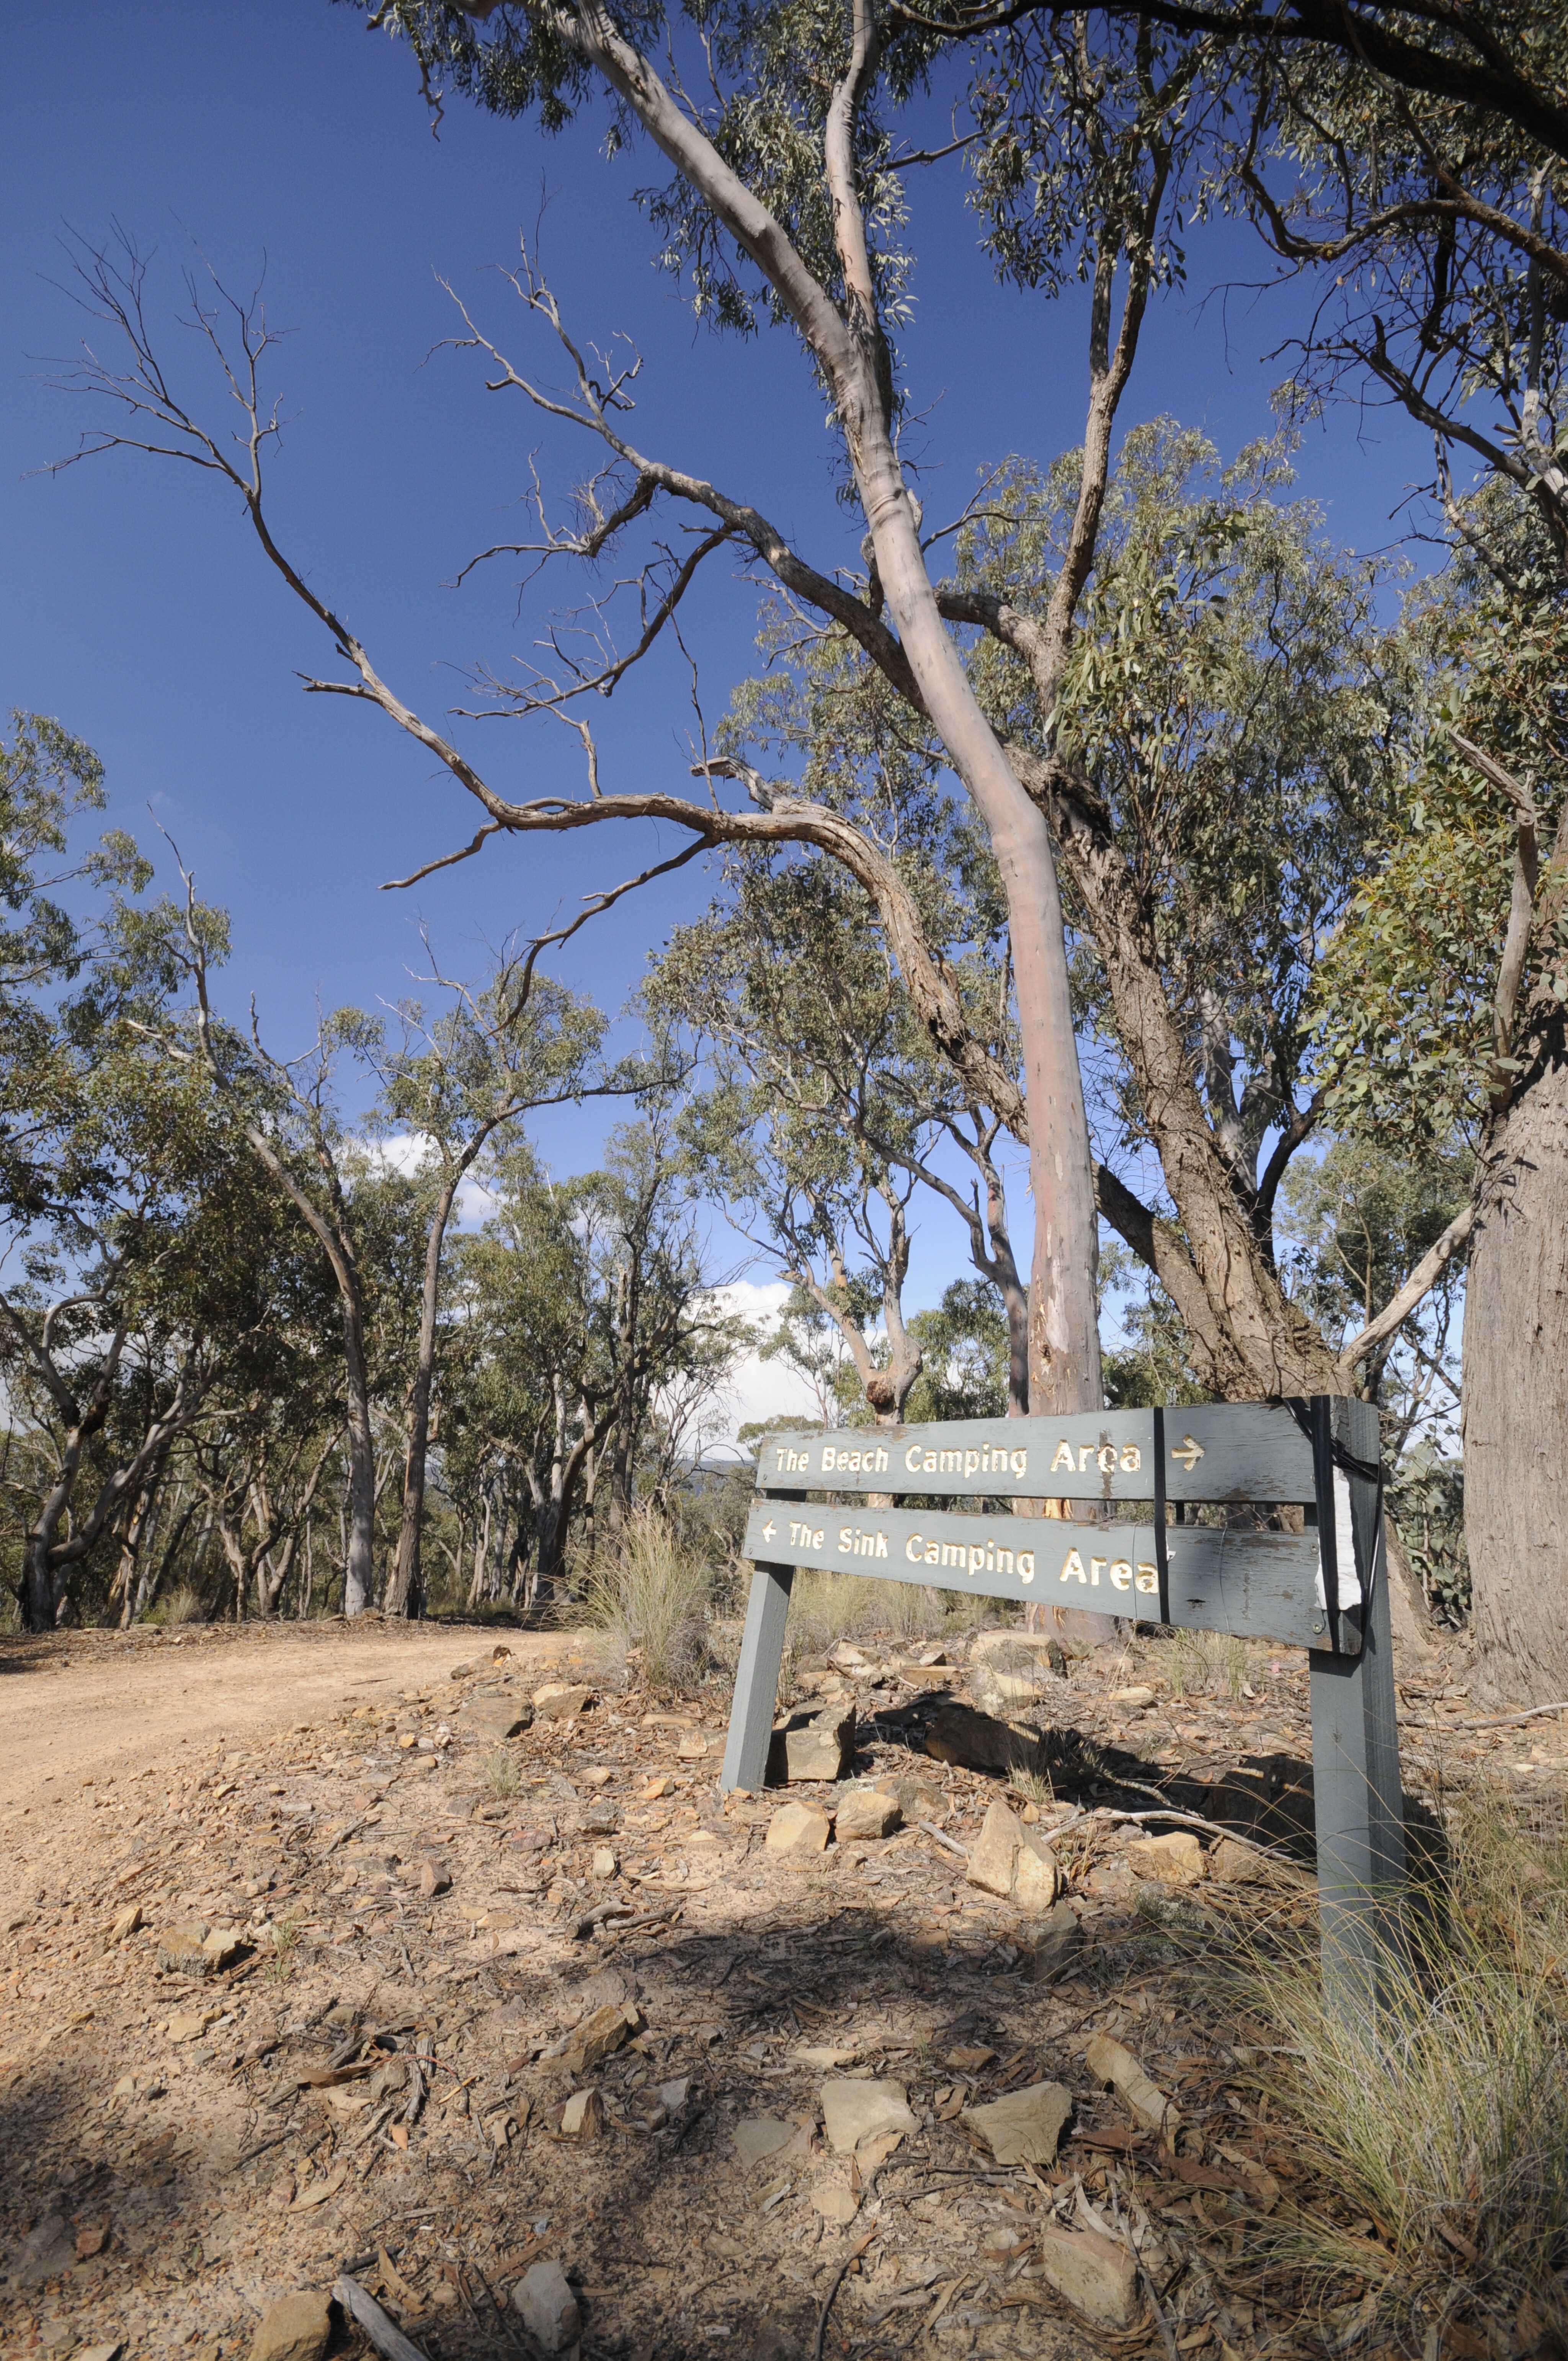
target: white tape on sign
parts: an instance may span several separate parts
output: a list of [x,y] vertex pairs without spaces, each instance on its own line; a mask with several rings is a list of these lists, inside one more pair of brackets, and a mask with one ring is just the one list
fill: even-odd
[[[1336,1606],[1341,1611],[1362,1603],[1362,1591],[1356,1569],[1350,1488],[1346,1476],[1336,1467],[1332,1474],[1335,1554],[1338,1572]],[[1316,1603],[1320,1609],[1328,1609],[1323,1559],[1320,1549],[1316,1576]]]

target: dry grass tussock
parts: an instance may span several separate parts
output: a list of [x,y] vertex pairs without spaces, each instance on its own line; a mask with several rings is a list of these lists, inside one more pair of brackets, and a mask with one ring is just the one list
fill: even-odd
[[[1466,2350],[1449,2325],[1463,2319],[1487,2334],[1493,2353],[1563,2355],[1568,2333],[1568,1841],[1561,1831],[1529,1830],[1506,1801],[1467,1799],[1449,1821],[1450,1859],[1442,1886],[1417,1893],[1401,1936],[1386,1957],[1378,2011],[1349,2015],[1326,2005],[1314,1962],[1251,1961],[1241,1997],[1280,2033],[1279,2098],[1304,2126],[1303,2158],[1344,2196],[1341,2209],[1305,2207],[1277,2222],[1276,2259],[1300,2276],[1321,2309],[1336,2308],[1338,2350],[1391,2333],[1426,2352]],[[1363,2283],[1353,2307],[1338,2304],[1348,2284]]]
[[145,1620],[168,1625],[190,1625],[204,1623],[209,1620],[208,1608],[201,1594],[189,1586],[181,1586],[156,1603]]
[[696,1687],[708,1661],[714,1574],[711,1566],[683,1545],[668,1521],[649,1506],[636,1510],[623,1532],[619,1557],[596,1564],[585,1585],[583,1605],[597,1639],[591,1668],[601,1681],[624,1680],[635,1664],[639,1686],[654,1695],[670,1695]]
[[826,1650],[839,1642],[877,1635],[898,1642],[942,1637],[956,1628],[971,1626],[976,1620],[1001,1620],[1003,1610],[988,1601],[979,1601],[916,1585],[837,1573],[802,1570],[796,1576],[790,1601],[788,1641],[804,1654]]

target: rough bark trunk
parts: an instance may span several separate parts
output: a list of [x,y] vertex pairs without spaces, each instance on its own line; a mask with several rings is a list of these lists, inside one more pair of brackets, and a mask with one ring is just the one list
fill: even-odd
[[[52,1560],[55,1537],[72,1496],[86,1444],[105,1422],[112,1397],[112,1371],[94,1389],[87,1407],[69,1425],[56,1477],[25,1540],[23,1604],[27,1630],[36,1633],[54,1629],[63,1591]],[[115,1367],[124,1337],[116,1337],[111,1357]]]
[[1489,1144],[1477,1181],[1478,1218],[1472,1246],[1463,1347],[1465,1519],[1481,1683],[1497,1698],[1525,1705],[1568,1697],[1568,1521],[1563,1486],[1568,1452],[1568,1047],[1560,1019]]

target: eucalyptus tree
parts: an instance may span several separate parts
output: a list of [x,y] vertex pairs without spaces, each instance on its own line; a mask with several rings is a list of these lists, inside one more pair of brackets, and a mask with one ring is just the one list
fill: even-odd
[[617,1544],[633,1507],[639,1471],[667,1391],[683,1397],[688,1421],[694,1406],[721,1390],[735,1362],[755,1339],[749,1324],[724,1302],[727,1272],[714,1270],[701,1202],[707,1176],[696,1170],[685,1150],[668,1098],[659,1093],[649,1102],[641,1119],[611,1133],[601,1167],[573,1184],[575,1217],[581,1241],[589,1312],[590,1379],[599,1437],[588,1467],[593,1509],[592,1548],[599,1520],[598,1498],[601,1483],[608,1493],[603,1523]]
[[373,1370],[370,1307],[372,1286],[360,1234],[367,1219],[381,1232],[379,1263],[381,1309],[395,1330],[400,1301],[406,1313],[406,1255],[396,1250],[414,1192],[407,1180],[381,1165],[345,1117],[337,1094],[337,1068],[345,1051],[367,1060],[378,1052],[383,1033],[379,1019],[348,1008],[324,1018],[308,1051],[290,1060],[277,1057],[263,1042],[253,1006],[249,1041],[222,1022],[210,994],[211,941],[195,900],[193,877],[181,868],[186,899],[179,953],[194,1002],[184,1023],[164,1026],[161,1037],[167,1053],[198,1071],[225,1104],[247,1147],[325,1257],[336,1290],[341,1318],[348,1503],[344,1576],[344,1612],[352,1618],[370,1605],[374,1591],[376,1513],[379,1495],[372,1400],[387,1372]]
[[572,1184],[556,1184],[541,1167],[530,1143],[521,1135],[497,1143],[482,1165],[483,1186],[493,1209],[477,1233],[460,1239],[456,1251],[442,1482],[475,1521],[473,1604],[491,1594],[490,1529],[496,1506],[514,1519],[513,1565],[521,1571],[532,1539],[532,1571],[526,1603],[556,1594],[563,1572],[568,1519],[584,1469],[598,1443],[590,1337],[591,1295]]
[[[34,1437],[35,1491],[26,1520],[21,1606],[28,1629],[48,1630],[80,1596],[89,1559],[120,1521],[145,1512],[175,1443],[196,1428],[221,1386],[245,1383],[271,1361],[280,1311],[279,1272],[245,1146],[204,1081],[164,1056],[126,1013],[82,1028],[80,1008],[54,1020],[46,1089],[29,1109],[30,1147],[51,1173],[48,1198],[11,1202],[5,1224],[13,1275],[0,1288],[0,1361],[9,1399]],[[131,1004],[150,1016],[151,994]]]
[[500,1487],[518,1522],[513,1564],[523,1564],[522,1511],[530,1517],[532,1565],[527,1602],[557,1595],[565,1576],[569,1523],[581,1514],[586,1554],[592,1556],[601,1517],[613,1537],[626,1518],[650,1440],[654,1444],[653,1482],[669,1482],[673,1429],[720,1393],[736,1358],[752,1340],[747,1325],[727,1310],[707,1260],[685,1170],[659,1111],[612,1134],[602,1170],[559,1181],[543,1170],[527,1139],[515,1135],[484,1159],[481,1177],[494,1211],[457,1248],[448,1435],[443,1453],[444,1483],[480,1521],[487,1491]]
[[[909,1202],[921,1183],[959,1213],[977,1268],[1000,1293],[1010,1326],[1013,1407],[1027,1408],[1028,1292],[1013,1256],[994,1111],[971,1104],[914,1017],[878,928],[875,906],[838,866],[751,854],[731,859],[728,886],[702,921],[677,930],[650,975],[643,996],[662,1022],[686,1026],[708,1061],[712,1082],[686,1116],[695,1156],[729,1198],[735,1220],[836,1329],[878,1422],[898,1423],[922,1360],[902,1303],[911,1246]],[[922,850],[909,888],[922,902],[926,930],[993,1055],[1015,1058],[1004,965],[993,953],[994,895],[970,897],[941,868],[983,863],[983,855],[929,784],[904,780],[896,796],[899,832],[916,836]],[[968,1192],[944,1168],[940,1148],[956,1144],[978,1172]],[[809,665],[815,693],[832,697],[842,664],[827,656]],[[765,701],[800,714],[803,701],[785,682],[770,682]],[[852,770],[842,761],[820,791],[841,797]]]
[[591,1093],[637,1088],[641,1077],[609,1076],[600,1069],[606,1018],[563,986],[535,972],[532,960],[502,959],[487,983],[477,988],[433,975],[447,998],[434,1016],[411,999],[400,1008],[400,1040],[369,1052],[382,1077],[381,1118],[416,1141],[428,1171],[431,1199],[424,1252],[418,1337],[408,1398],[401,1517],[396,1555],[384,1595],[386,1611],[410,1616],[422,1610],[421,1555],[433,1388],[436,1375],[444,1246],[458,1191],[490,1142],[529,1111],[576,1102]]
[[[488,104],[554,126],[590,103],[608,108],[611,142],[644,136],[675,174],[650,202],[663,252],[688,279],[698,310],[723,325],[779,324],[799,340],[814,401],[826,390],[849,494],[864,525],[861,572],[803,556],[751,498],[629,439],[636,360],[606,370],[590,359],[528,256],[514,277],[525,337],[541,333],[566,360],[570,390],[552,394],[472,319],[459,340],[485,353],[492,385],[590,440],[600,461],[565,526],[543,516],[527,554],[539,564],[617,555],[637,615],[635,645],[617,653],[607,600],[596,611],[604,660],[580,658],[571,625],[546,635],[559,664],[514,693],[481,666],[491,710],[570,720],[589,752],[586,794],[513,801],[382,678],[367,649],[277,541],[265,508],[263,469],[277,421],[259,381],[269,338],[255,307],[234,306],[224,348],[221,297],[193,296],[192,326],[219,350],[247,421],[237,451],[182,401],[149,335],[138,258],[86,257],[86,303],[128,340],[120,370],[89,352],[71,382],[121,407],[118,421],[87,447],[137,447],[192,462],[235,489],[269,558],[331,637],[349,676],[310,686],[373,704],[437,759],[485,814],[465,858],[495,835],[653,818],[688,832],[689,843],[655,872],[719,844],[800,843],[843,862],[875,900],[922,1024],[982,1094],[994,1081],[896,873],[860,829],[799,797],[776,794],[762,811],[735,807],[707,762],[704,798],[639,785],[606,793],[586,715],[663,638],[699,570],[719,552],[758,566],[817,628],[852,642],[933,734],[984,829],[1008,910],[1024,1093],[1008,1078],[1014,1129],[1027,1144],[1036,1227],[1030,1318],[1031,1399],[1037,1409],[1094,1407],[1102,1398],[1094,1309],[1095,1206],[1056,870],[1049,777],[1013,761],[975,696],[960,638],[973,613],[943,602],[930,557],[950,528],[928,528],[898,449],[905,397],[894,340],[906,313],[910,260],[898,245],[905,201],[887,120],[948,45],[947,36],[894,25],[864,0],[823,16],[735,19],[691,52],[717,79],[711,106],[686,96],[678,58],[664,78],[653,58],[682,47],[684,18],[650,9],[616,21],[602,7],[516,5],[478,12],[393,0],[372,21],[412,42],[427,80],[453,77]],[[1053,210],[1053,274],[1064,284],[1081,268],[1091,284],[1086,435],[1072,544],[1029,646],[1047,711],[1064,671],[1099,525],[1112,434],[1151,288],[1171,265],[1164,239],[1190,71],[1151,38],[1116,60],[1092,58],[1064,19],[1051,54],[1077,137],[1063,166],[1070,188]],[[673,554],[663,521],[673,513],[698,525],[689,552]]]
[[[251,1220],[234,1128],[206,1085],[161,1051],[151,1034],[174,1010],[181,986],[178,913],[137,900],[152,873],[128,838],[112,831],[86,849],[76,841],[81,820],[104,805],[102,769],[89,749],[46,718],[17,715],[12,741],[0,749],[0,1361],[12,1417],[27,1437],[16,1466],[24,1535],[16,1577],[27,1626],[47,1630],[82,1593],[88,1561],[114,1531],[143,1517],[172,1444],[194,1424],[221,1373],[255,1354],[271,1322],[269,1290],[254,1262],[225,1254],[227,1228]],[[197,911],[192,918],[221,940],[222,914]],[[57,897],[74,884],[75,911]]]
[[1435,726],[1408,774],[1321,977],[1312,1013],[1318,1059],[1337,1082],[1339,1126],[1413,1170],[1457,1138],[1474,1156],[1475,1180],[1439,1244],[1470,1245],[1463,1338],[1465,1516],[1476,1632],[1486,1678],[1501,1693],[1545,1701],[1568,1674],[1562,1631],[1562,1513],[1554,1464],[1568,1437],[1560,1383],[1568,1275],[1564,1008],[1568,993],[1568,621],[1558,609],[1523,629],[1514,599],[1478,565],[1431,616],[1437,654],[1454,657]]

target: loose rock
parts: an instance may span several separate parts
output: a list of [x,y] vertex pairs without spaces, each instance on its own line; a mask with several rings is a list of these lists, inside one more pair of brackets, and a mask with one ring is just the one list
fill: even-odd
[[1055,1674],[1064,1674],[1068,1659],[1058,1640],[1051,1635],[1027,1632],[1015,1626],[1004,1626],[977,1634],[970,1646],[970,1662],[1003,1659],[1010,1669],[1017,1669],[1014,1659],[1026,1663],[1045,1662]]
[[850,1788],[839,1802],[836,1817],[838,1840],[885,1839],[902,1825],[904,1815],[898,1798],[873,1788]]
[[874,1781],[876,1791],[894,1797],[899,1804],[906,1822],[938,1817],[947,1807],[948,1800],[941,1788],[931,1780],[916,1774],[885,1775]]
[[1263,1857],[1250,1848],[1229,1837],[1223,1837],[1214,1845],[1208,1857],[1208,1874],[1216,1883],[1231,1884],[1266,1882],[1269,1874],[1269,1865]]
[[527,1699],[501,1693],[471,1696],[466,1699],[457,1726],[462,1735],[482,1743],[503,1743],[531,1729],[534,1709]]
[[1068,2231],[1047,2224],[1037,2230],[1039,2263],[1045,2278],[1071,2305],[1097,2325],[1120,2333],[1131,2328],[1138,2315],[1136,2268],[1130,2254],[1093,2231]]
[[767,1778],[773,1784],[793,1784],[799,1781],[837,1782],[845,1776],[852,1763],[856,1741],[856,1713],[853,1704],[830,1705],[801,1724],[774,1733],[770,1749]]
[[606,2004],[592,2013],[577,2028],[561,2060],[564,2071],[576,2078],[594,2070],[642,2027],[643,2018],[634,2004]]
[[1099,2081],[1113,2086],[1144,2130],[1174,2130],[1178,2119],[1175,2108],[1145,2072],[1135,2058],[1122,2044],[1106,2036],[1096,2036],[1087,2044],[1085,2056],[1089,2072]]
[[202,2010],[175,2013],[168,2021],[167,2029],[169,2037],[175,2041],[184,2041],[198,2038],[215,2022],[222,2012],[214,2007]]
[[165,1969],[192,1977],[203,1978],[214,1971],[214,1962],[203,1947],[209,1932],[206,1924],[201,1922],[171,1926],[162,1930],[159,1938],[159,1961]]
[[1025,1909],[1047,1911],[1056,1899],[1058,1879],[1057,1865],[1042,1839],[1026,1828],[999,1797],[990,1805],[978,1839],[970,1851],[966,1871],[966,1881],[995,1894],[1014,1898]]
[[749,2170],[779,2152],[795,2136],[797,2127],[774,2116],[765,2114],[742,2120],[735,2126],[734,2140],[737,2152],[744,2167]]
[[528,2330],[547,2355],[565,2353],[579,2341],[581,2325],[578,2303],[560,2261],[548,2260],[532,2265],[512,2290],[512,2302]]
[[1083,1942],[1082,1927],[1069,1903],[1064,1900],[1057,1903],[1047,1914],[1038,1932],[1031,1972],[1036,1982],[1051,1982],[1066,1966],[1071,1955]]
[[1202,1882],[1206,1867],[1203,1850],[1194,1833],[1179,1831],[1162,1836],[1137,1839],[1126,1848],[1128,1861],[1137,1873],[1172,1885],[1188,1886]]
[[140,1928],[142,1922],[142,1912],[139,1905],[133,1905],[118,1914],[112,1925],[107,1937],[107,1946],[113,1949]]
[[784,1805],[772,1817],[765,1839],[766,1851],[795,1858],[818,1856],[827,1847],[832,1828],[826,1813],[812,1805],[797,1802]]
[[428,1899],[450,1890],[452,1883],[450,1874],[444,1865],[428,1857],[422,1863],[420,1877],[420,1892]]
[[822,2084],[821,2098],[825,2132],[830,2147],[839,2155],[852,2154],[865,2142],[892,2132],[901,2136],[917,2129],[916,2120],[908,2106],[905,2086],[895,2082],[830,2078]]
[[332,2332],[327,2297],[315,2291],[300,2291],[282,2300],[265,2314],[250,2349],[249,2361],[323,2361]]
[[859,2208],[860,2200],[844,2181],[834,2178],[818,2182],[812,2191],[812,2202],[816,2210],[825,2220],[839,2225],[847,2225],[854,2217]]
[[1032,1668],[1024,1671],[983,1661],[973,1669],[969,1684],[976,1704],[986,1713],[1003,1718],[1031,1706],[1038,1698],[1040,1684]]
[[597,2089],[589,2088],[573,2093],[566,2101],[562,2115],[560,2128],[563,2136],[569,2139],[593,2140],[602,2134],[605,2123],[605,2113],[602,2101]]
[[1059,2083],[1048,2081],[1007,2093],[997,2100],[962,2110],[961,2120],[985,2141],[998,2165],[1026,2163],[1047,2165],[1055,2161],[1061,2131],[1073,2107],[1069,2092]]
[[533,1693],[532,1702],[535,1715],[543,1719],[564,1719],[576,1718],[591,1703],[593,1693],[587,1686],[554,1683],[546,1684]]

